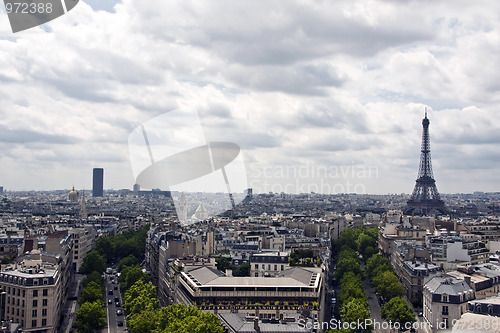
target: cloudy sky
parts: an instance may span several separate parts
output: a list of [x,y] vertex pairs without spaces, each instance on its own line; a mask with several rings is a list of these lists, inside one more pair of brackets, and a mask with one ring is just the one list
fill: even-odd
[[[500,2],[495,0],[415,1],[390,0],[300,1],[241,1],[90,0],[80,3],[65,15],[43,26],[12,34],[4,6],[0,8],[0,185],[9,190],[91,188],[91,170],[95,167],[105,168],[105,188],[131,188],[135,181],[128,144],[129,136],[135,128],[172,110],[197,110],[206,140],[234,142],[240,146],[249,184],[257,192],[306,192],[411,193],[418,170],[423,113],[427,107],[430,124],[433,169],[439,191],[445,193],[500,190],[500,61]],[[195,125],[184,133],[187,142],[201,126]],[[177,125],[166,123],[166,132]]]

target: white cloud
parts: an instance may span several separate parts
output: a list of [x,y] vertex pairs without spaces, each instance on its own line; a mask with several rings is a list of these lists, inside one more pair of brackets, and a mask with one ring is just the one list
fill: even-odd
[[[316,166],[377,166],[378,176],[362,180],[368,193],[411,192],[418,169],[422,115],[425,107],[429,107],[432,155],[438,188],[444,192],[496,191],[498,166],[499,119],[496,115],[500,89],[496,56],[500,50],[500,5],[495,0],[442,2],[428,1],[189,1],[155,1],[143,2],[125,0],[98,4],[81,2],[70,12],[42,27],[14,35],[4,32],[0,35],[0,143],[3,152],[0,162],[3,172],[0,184],[10,189],[90,187],[91,167],[105,167],[105,187],[131,187],[134,181],[128,156],[127,136],[137,125],[163,113],[181,107],[194,107],[199,109],[206,136],[237,143],[242,147],[246,162],[266,166],[298,167],[312,163]],[[0,30],[9,31],[6,14],[0,14]]]

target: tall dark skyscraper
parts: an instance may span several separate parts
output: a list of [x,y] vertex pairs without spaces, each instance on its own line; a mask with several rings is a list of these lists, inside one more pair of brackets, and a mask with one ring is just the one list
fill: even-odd
[[427,110],[425,113],[425,117],[422,121],[423,128],[420,161],[418,176],[411,198],[407,203],[405,213],[410,214],[423,214],[446,213],[447,211],[437,189],[433,175],[431,160],[429,126],[430,122],[427,116]]
[[92,192],[94,197],[102,197],[103,195],[103,176],[104,170],[101,168],[94,168],[93,171],[93,192]]

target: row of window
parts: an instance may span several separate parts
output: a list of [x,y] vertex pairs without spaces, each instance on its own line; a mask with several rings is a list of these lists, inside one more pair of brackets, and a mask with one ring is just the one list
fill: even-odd
[[[6,309],[6,313],[7,315],[10,314],[18,316],[22,316],[20,317],[24,318],[24,309],[21,309],[7,306]],[[41,315],[42,317],[46,317],[48,312],[46,308],[44,308],[43,310],[42,308]],[[37,317],[38,315],[38,311],[37,309],[33,309],[32,312],[32,317]]]
[[[12,301],[10,297],[7,297],[7,304],[10,304],[24,307],[25,305],[25,300],[23,299],[21,300],[18,298],[16,303],[16,298],[12,297]],[[38,305],[38,300],[34,299],[33,301],[32,299],[32,305],[33,307],[37,307]],[[48,304],[48,299],[42,299],[42,306],[47,306]],[[21,304],[20,306],[20,301],[22,301]]]
[[[255,270],[258,270],[259,268],[259,264],[254,264]],[[274,270],[277,271],[278,269],[278,265],[275,264],[274,266]],[[271,264],[266,265],[268,266],[267,270],[271,270]],[[280,265],[281,270],[284,270],[284,265]],[[265,269],[265,264],[262,264],[262,269],[264,269],[265,271],[266,267]]]
[[[36,318],[31,321],[31,327],[37,327],[38,322],[37,324]],[[47,319],[42,319],[42,327],[45,326],[47,326]],[[12,319],[14,322],[14,318],[10,318],[7,315],[7,321],[11,320]],[[24,327],[24,320],[21,320],[21,327]],[[18,322],[16,321],[15,321],[16,323]]]
[[51,284],[48,278],[26,278],[14,276],[6,274],[0,274],[0,281],[21,285],[29,285],[27,286],[36,285],[46,285]]
[[[7,295],[11,295],[16,296],[16,292],[17,292],[17,296],[21,296],[21,292],[22,293],[22,297],[25,297],[26,295],[26,290],[24,289],[12,287],[12,289],[10,286],[6,288]],[[38,289],[34,289],[36,290],[32,290],[32,296],[34,297],[38,297]],[[44,296],[48,296],[48,289],[42,289],[42,295]]]

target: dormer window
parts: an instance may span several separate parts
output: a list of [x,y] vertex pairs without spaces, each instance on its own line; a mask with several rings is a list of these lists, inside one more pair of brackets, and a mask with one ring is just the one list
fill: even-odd
[[446,294],[442,294],[441,299],[442,302],[448,302],[448,295]]

